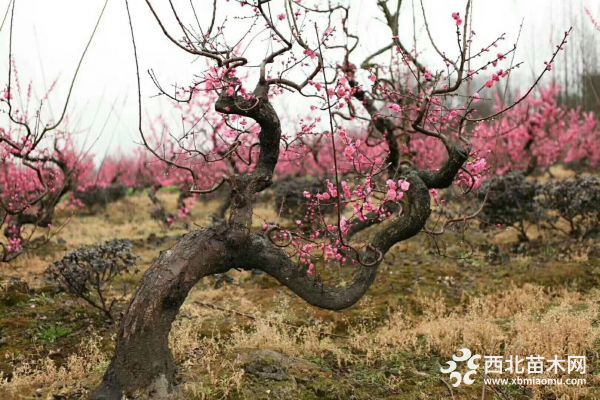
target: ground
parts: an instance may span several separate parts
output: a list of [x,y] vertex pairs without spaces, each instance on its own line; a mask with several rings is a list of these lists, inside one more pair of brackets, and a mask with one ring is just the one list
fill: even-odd
[[[171,343],[180,371],[176,397],[186,399],[600,399],[600,327],[597,322],[600,309],[600,262],[594,241],[577,241],[548,233],[529,242],[520,245],[513,229],[470,230],[463,234],[449,233],[434,241],[424,233],[395,247],[386,257],[378,278],[365,298],[352,308],[340,313],[311,308],[267,276],[233,270],[231,280],[205,279],[195,287],[183,307],[172,331]],[[150,218],[151,204],[146,195],[137,192],[103,210],[70,212],[63,209],[49,244],[0,268],[3,290],[0,305],[0,399],[80,399],[99,382],[113,348],[115,326],[82,301],[60,290],[44,273],[48,265],[79,246],[116,238],[130,239],[139,258],[137,271],[118,279],[111,291],[119,310],[123,310],[143,272],[160,252],[170,247],[186,230],[181,226],[168,230]],[[481,378],[472,385],[451,386],[449,377],[439,370],[463,346],[485,355],[586,355],[587,366],[585,386],[483,385]],[[191,228],[207,226],[218,203],[209,200],[194,206]],[[261,205],[256,223],[277,218],[271,209]],[[167,191],[159,193],[169,209],[174,210],[177,193]],[[10,278],[20,278],[28,287],[9,285]],[[343,281],[345,274],[332,270],[328,275]]]

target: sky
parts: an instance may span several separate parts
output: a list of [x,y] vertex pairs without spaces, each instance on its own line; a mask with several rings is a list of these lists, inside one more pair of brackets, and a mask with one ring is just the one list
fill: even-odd
[[[97,32],[77,78],[67,112],[68,124],[80,145],[91,148],[99,159],[107,154],[126,153],[140,144],[137,126],[137,89],[130,31],[124,0],[109,0]],[[45,105],[43,115],[48,121],[59,114],[79,58],[102,8],[105,0],[29,0],[17,2],[14,15],[13,58],[20,85],[24,88],[31,81],[35,98],[42,99],[55,80],[55,87]],[[540,68],[571,23],[576,24],[571,41],[577,42],[582,26],[592,26],[582,10],[585,6],[600,20],[600,0],[474,0],[473,27],[478,45],[492,40],[502,33],[507,35],[506,48],[515,42],[523,21],[516,61],[527,61],[516,81],[525,85]],[[178,49],[163,36],[143,1],[132,0],[132,15],[142,70],[153,69],[165,85],[172,83],[187,84],[201,66],[189,55]],[[377,16],[376,0],[351,0],[352,25],[360,34],[364,55],[386,44],[390,35]],[[441,48],[449,52],[456,51],[456,41],[451,13],[457,11],[464,12],[465,0],[423,0],[432,35]],[[415,6],[416,36],[420,42],[426,39],[418,0],[404,0],[402,32],[412,42],[413,32],[412,13]],[[8,17],[0,30],[0,81],[6,87],[8,64],[8,45],[10,22]],[[156,92],[146,74],[142,74],[143,84],[144,114],[151,117],[162,110],[149,97]],[[232,35],[243,34],[242,23],[231,20]],[[211,0],[195,0],[200,14],[211,4]],[[0,0],[0,18],[11,0]],[[287,107],[296,100],[292,97],[275,107]],[[433,55],[424,50],[426,58]],[[313,0],[306,3],[314,4],[320,2]]]

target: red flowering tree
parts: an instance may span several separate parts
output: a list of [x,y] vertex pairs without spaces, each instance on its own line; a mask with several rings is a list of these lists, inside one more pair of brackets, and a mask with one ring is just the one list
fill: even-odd
[[[142,121],[142,94],[140,88],[140,134],[149,151],[169,167],[188,174],[191,193],[208,193],[226,184],[231,194],[228,218],[208,228],[191,232],[157,259],[144,276],[132,302],[121,321],[114,356],[93,399],[120,399],[124,392],[161,387],[165,390],[174,383],[176,368],[167,342],[171,325],[190,289],[204,276],[227,272],[230,268],[263,270],[313,306],[339,311],[357,303],[373,283],[385,254],[396,244],[419,234],[430,216],[430,191],[449,187],[456,179],[471,188],[482,163],[472,155],[469,143],[473,127],[490,116],[474,115],[473,102],[511,72],[513,68],[495,69],[488,82],[473,93],[458,95],[468,82],[504,61],[515,49],[488,56],[501,38],[480,51],[469,51],[474,36],[469,24],[470,0],[463,11],[451,15],[458,50],[452,55],[443,52],[432,42],[433,51],[439,55],[440,66],[427,68],[414,49],[407,48],[398,31],[403,1],[377,1],[376,6],[388,30],[387,44],[370,55],[358,52],[361,32],[352,32],[350,1],[333,6],[311,7],[300,0],[248,0],[202,3],[203,14],[197,14],[199,5],[180,10],[170,1],[161,8],[147,0],[147,10],[170,43],[204,63],[189,86],[165,91],[154,73],[149,74],[163,94],[182,107],[183,119],[162,138],[170,138],[172,146],[151,144]],[[330,179],[324,190],[304,192],[309,212],[291,228],[265,221],[262,231],[253,228],[253,210],[257,194],[270,187],[279,169],[300,163],[317,148],[314,160]],[[279,99],[294,96],[298,102],[297,112],[284,114],[289,118],[302,114],[301,104],[309,110],[300,121],[282,123]],[[323,282],[327,266],[339,264],[353,274],[345,285]],[[431,160],[416,154],[415,139],[440,143],[444,153]],[[138,79],[141,88],[134,21],[129,13]],[[201,101],[203,113],[188,113],[186,104]],[[354,233],[370,225],[369,236],[357,241]],[[325,206],[336,208],[335,216],[329,218],[320,210]],[[551,65],[566,40],[566,35],[547,65]],[[543,67],[540,77],[551,68]]]
[[[473,146],[483,156],[491,155],[494,160],[492,164],[496,167],[496,174],[503,175],[508,172],[517,170],[529,173],[561,163],[565,165],[583,164],[594,168],[600,161],[600,129],[597,116],[593,113],[569,108],[559,102],[560,89],[556,85],[540,90],[538,95],[530,97],[503,114],[502,118],[477,126],[474,131]],[[504,106],[499,102],[500,107]]]

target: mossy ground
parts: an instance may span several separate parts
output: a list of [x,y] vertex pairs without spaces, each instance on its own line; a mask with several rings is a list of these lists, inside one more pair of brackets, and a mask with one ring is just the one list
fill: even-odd
[[[450,232],[435,241],[424,233],[399,245],[388,254],[375,283],[363,300],[349,310],[337,313],[312,308],[265,275],[232,271],[233,281],[214,289],[217,278],[207,278],[195,287],[181,311],[172,334],[172,348],[180,368],[179,398],[189,399],[461,399],[600,398],[598,354],[600,350],[600,328],[597,321],[600,304],[600,261],[594,254],[595,241],[580,242],[547,234],[521,246],[516,241],[516,233],[509,230],[485,232],[473,228],[464,235]],[[138,272],[120,278],[113,289],[119,311],[124,309],[145,269],[160,252],[170,247],[186,230],[182,225],[168,231],[149,217],[151,205],[145,194],[134,194],[102,210],[60,214],[64,227],[42,248],[0,268],[0,277],[4,283],[13,276],[27,281],[31,291],[4,297],[0,305],[1,399],[79,399],[99,381],[112,351],[115,328],[104,317],[81,301],[56,289],[43,273],[48,265],[79,246],[116,238],[130,239],[139,258]],[[574,352],[588,356],[587,385],[583,387],[483,386],[479,379],[474,385],[452,388],[439,369],[460,346],[487,354],[541,354]],[[193,210],[191,228],[209,225],[216,202],[198,203]],[[258,211],[257,226],[278,216],[271,209],[262,206]],[[174,209],[177,193],[159,193],[169,209]],[[344,280],[344,270],[327,273],[330,279]],[[275,352],[276,359],[265,358],[262,350]]]

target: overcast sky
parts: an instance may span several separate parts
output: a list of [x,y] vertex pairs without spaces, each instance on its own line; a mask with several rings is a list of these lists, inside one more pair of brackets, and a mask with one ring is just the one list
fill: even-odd
[[[100,157],[106,152],[127,151],[139,142],[137,130],[137,101],[134,64],[128,23],[124,0],[109,0],[105,14],[79,75],[68,112],[71,126],[77,128],[79,143],[95,143],[93,151]],[[13,55],[22,87],[31,81],[38,97],[42,97],[54,80],[58,78],[58,85],[49,102],[47,112],[55,115],[63,101],[78,59],[105,0],[16,0],[13,47]],[[522,19],[524,23],[517,59],[528,62],[519,79],[526,82],[551,54],[553,46],[560,41],[563,31],[572,23],[570,14],[584,18],[584,27],[592,25],[583,14],[583,7],[588,7],[600,20],[600,0],[512,0],[508,1],[474,0],[473,28],[476,32],[479,46],[505,32],[507,36],[507,46],[515,41]],[[174,82],[185,84],[197,67],[192,58],[179,50],[164,38],[142,0],[131,0],[133,18],[143,70],[153,68],[165,83]],[[357,30],[361,32],[362,51],[375,50],[388,42],[389,34],[377,19],[376,0],[351,0],[352,11],[361,17],[352,21]],[[424,0],[433,36],[443,49],[454,52],[456,37],[447,32],[453,32],[451,12],[464,10],[465,0]],[[0,33],[0,69],[2,85],[6,85],[9,23],[7,19]],[[412,39],[412,0],[404,0],[406,19],[402,31]],[[419,3],[415,0],[417,19],[417,36],[423,37]],[[144,80],[145,97],[153,93],[146,74]],[[571,42],[577,42],[582,24],[578,21]],[[0,0],[0,13],[6,10],[9,0]],[[200,9],[213,1],[197,0]],[[573,9],[569,14],[565,10],[565,4]],[[150,105],[149,114],[154,111]]]

